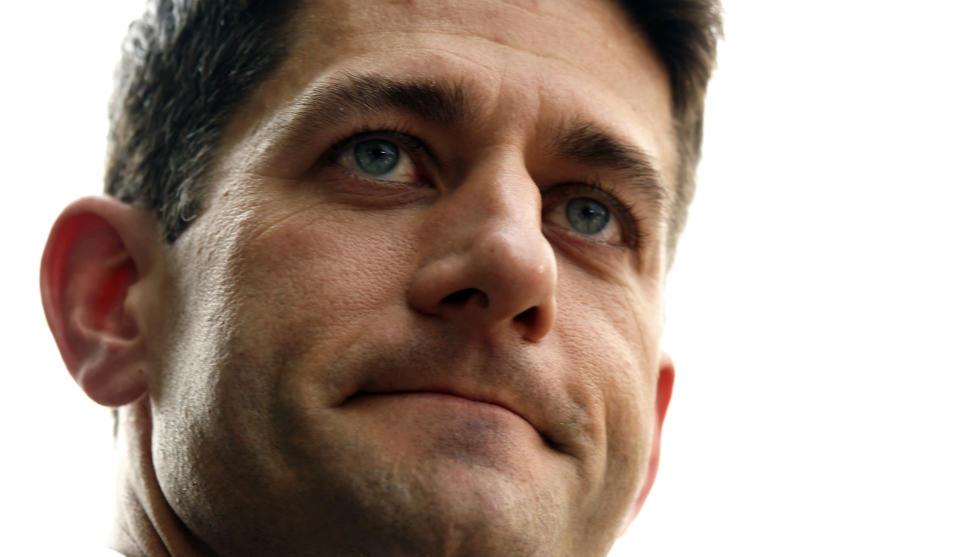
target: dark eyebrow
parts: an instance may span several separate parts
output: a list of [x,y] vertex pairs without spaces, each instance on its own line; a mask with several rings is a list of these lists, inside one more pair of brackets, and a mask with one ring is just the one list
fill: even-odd
[[[289,145],[305,144],[319,130],[338,124],[357,115],[395,111],[444,127],[467,127],[477,113],[462,84],[431,79],[399,81],[382,75],[343,73],[326,80],[297,99],[281,125],[281,152]],[[669,197],[661,175],[646,152],[591,122],[577,122],[563,126],[549,145],[552,156],[589,168],[619,172],[656,209],[661,210]]]
[[462,86],[433,80],[413,81],[399,81],[382,76],[343,74],[314,88],[297,100],[291,113],[283,125],[286,130],[287,140],[296,141],[316,131],[341,122],[359,113],[372,113],[392,111],[402,112],[424,121],[444,126],[463,123],[471,113]]
[[657,209],[661,209],[668,198],[668,194],[661,175],[652,161],[652,157],[643,150],[624,141],[591,123],[581,123],[566,128],[553,143],[551,150],[556,157],[599,170],[611,170],[623,174],[633,187],[637,188],[641,195]]

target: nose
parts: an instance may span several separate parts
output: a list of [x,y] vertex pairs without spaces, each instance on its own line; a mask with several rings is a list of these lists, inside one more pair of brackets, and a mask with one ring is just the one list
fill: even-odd
[[414,275],[409,294],[409,303],[417,312],[442,318],[456,325],[481,334],[499,334],[511,332],[530,342],[540,341],[552,329],[556,312],[557,265],[553,249],[542,233],[540,193],[536,185],[525,172],[511,173],[504,170],[490,170],[477,173],[430,208],[432,226],[426,242],[430,254]]

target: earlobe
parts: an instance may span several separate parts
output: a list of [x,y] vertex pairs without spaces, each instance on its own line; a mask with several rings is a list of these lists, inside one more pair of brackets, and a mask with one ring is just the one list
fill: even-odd
[[668,354],[664,353],[660,357],[656,396],[655,413],[656,422],[654,425],[652,445],[650,456],[643,482],[632,512],[624,527],[628,526],[638,514],[653,485],[658,469],[660,454],[660,444],[662,427],[671,397],[675,376],[675,368],[672,360]]
[[65,363],[72,376],[91,399],[106,406],[120,406],[136,399],[146,391],[148,309],[144,296],[134,297],[130,295],[135,285],[144,284],[158,257],[159,236],[156,220],[151,214],[106,196],[79,199],[63,211],[52,228],[41,262],[41,294],[46,317]]

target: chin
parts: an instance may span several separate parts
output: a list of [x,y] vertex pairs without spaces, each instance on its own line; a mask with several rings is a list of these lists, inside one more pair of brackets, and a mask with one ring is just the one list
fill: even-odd
[[488,557],[504,556],[547,557],[574,555],[565,549],[569,544],[557,535],[571,525],[569,486],[555,481],[556,474],[537,473],[533,467],[489,466],[488,456],[433,448],[414,454],[405,450],[385,450],[378,439],[355,440],[336,449],[337,460],[314,461],[314,469],[301,471],[312,478],[309,486],[301,485],[297,496],[301,501],[299,513],[322,518],[322,529],[308,520],[286,525],[299,531],[285,537],[294,538],[308,530],[319,536],[313,542],[338,550],[327,553],[333,555]]
[[505,485],[490,477],[458,478],[463,482],[457,486],[441,476],[432,478],[419,478],[411,484],[394,483],[381,497],[372,513],[366,515],[368,527],[376,524],[375,529],[354,539],[377,540],[376,546],[369,547],[371,555],[487,557],[519,555],[533,557],[566,555],[555,533],[564,531],[557,513],[566,508],[544,493],[534,494],[511,491],[517,486]]

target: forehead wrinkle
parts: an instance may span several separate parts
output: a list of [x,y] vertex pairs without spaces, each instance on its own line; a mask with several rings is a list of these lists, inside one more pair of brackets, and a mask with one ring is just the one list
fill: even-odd
[[661,174],[654,163],[654,158],[642,148],[626,141],[590,122],[577,122],[567,125],[553,138],[549,147],[551,154],[559,159],[572,161],[577,164],[598,170],[611,170],[624,176],[632,187],[636,189],[644,199],[656,209],[661,211],[669,197]]

